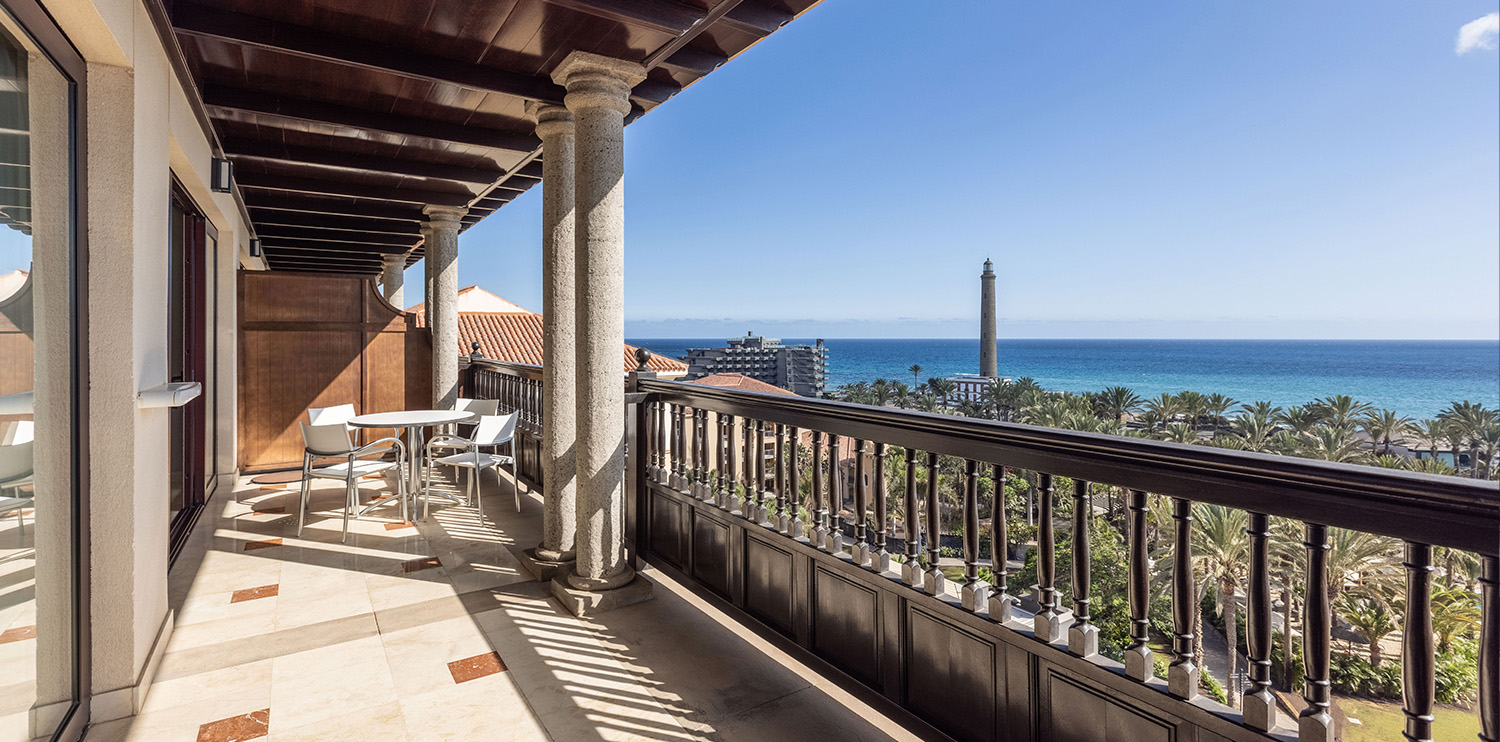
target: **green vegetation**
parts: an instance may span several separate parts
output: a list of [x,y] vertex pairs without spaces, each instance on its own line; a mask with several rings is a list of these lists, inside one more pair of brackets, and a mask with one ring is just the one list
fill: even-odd
[[[1401,739],[1404,726],[1404,717],[1399,703],[1348,699],[1339,699],[1339,705],[1349,717],[1360,720],[1360,724],[1349,724],[1342,735],[1343,742],[1384,742]],[[1440,707],[1435,711],[1434,740],[1471,740],[1477,738],[1481,730],[1478,716],[1470,710],[1450,707]]]

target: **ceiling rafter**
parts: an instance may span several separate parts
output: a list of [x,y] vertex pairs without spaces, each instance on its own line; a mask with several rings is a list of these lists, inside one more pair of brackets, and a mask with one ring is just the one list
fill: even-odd
[[236,180],[240,188],[285,191],[345,197],[399,201],[424,205],[467,206],[475,198],[471,192],[461,193],[425,190],[350,182],[333,179],[277,175],[249,172],[236,173]]
[[233,159],[250,159],[302,165],[443,180],[460,183],[483,184],[493,183],[505,171],[492,167],[470,167],[403,158],[385,157],[333,150],[321,147],[298,146],[269,141],[243,138],[223,138],[221,142],[228,156]]

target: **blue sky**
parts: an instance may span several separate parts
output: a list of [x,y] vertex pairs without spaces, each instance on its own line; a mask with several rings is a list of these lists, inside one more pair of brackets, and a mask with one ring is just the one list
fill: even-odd
[[[829,0],[627,129],[627,335],[638,337],[712,337],[754,331],[793,337],[964,337],[977,335],[978,271],[987,255],[998,263],[1002,337],[1387,337],[1496,338],[1500,331],[1500,76],[1491,20],[1469,30],[1481,46],[1457,53],[1460,28],[1497,10],[1490,2],[1236,3],[1209,1],[1132,4]],[[534,189],[461,237],[460,277],[540,312],[540,189]],[[406,283],[420,299],[420,265]]]

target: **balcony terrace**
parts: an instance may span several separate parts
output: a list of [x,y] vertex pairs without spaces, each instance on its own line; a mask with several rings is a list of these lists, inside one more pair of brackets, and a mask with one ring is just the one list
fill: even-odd
[[[550,599],[550,592],[522,569],[508,547],[540,539],[540,497],[523,486],[522,513],[513,511],[510,479],[485,477],[485,523],[468,506],[441,506],[425,522],[402,522],[395,508],[383,508],[354,523],[347,543],[340,543],[342,485],[315,487],[309,523],[301,538],[296,535],[297,484],[260,486],[245,478],[202,517],[170,576],[175,626],[140,715],[96,726],[87,737],[102,742],[247,739],[294,740],[608,740],[919,739],[887,716],[891,705],[866,690],[808,669],[786,641],[757,633],[728,618],[684,585],[657,571],[646,572],[657,586],[654,600],[592,618],[575,618]],[[388,491],[387,482],[370,480],[365,486]]]

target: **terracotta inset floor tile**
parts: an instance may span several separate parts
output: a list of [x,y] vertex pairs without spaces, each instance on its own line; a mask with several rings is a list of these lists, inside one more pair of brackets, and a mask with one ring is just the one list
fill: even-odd
[[239,716],[219,720],[201,725],[197,737],[197,742],[241,742],[268,736],[270,709],[267,708]]
[[283,491],[290,488],[291,485],[287,484],[271,484],[269,485],[264,485],[260,487],[260,491],[275,492]]
[[413,560],[403,563],[403,569],[405,573],[410,573],[442,566],[440,560],[436,557],[427,557]]
[[0,644],[4,644],[19,641],[30,639],[35,639],[37,635],[35,625],[12,628],[0,634]]
[[232,604],[262,598],[277,596],[279,593],[279,584],[271,584],[256,587],[237,590],[233,592],[230,602]]
[[496,673],[503,672],[507,669],[497,652],[490,652],[485,654],[454,661],[448,663],[448,667],[456,684],[488,676]]
[[400,523],[389,523],[385,524],[385,529],[388,531],[406,528],[415,527],[415,524],[411,522],[402,522]]
[[246,542],[243,547],[243,551],[248,551],[278,546],[282,545],[282,538],[275,538],[259,541]]

